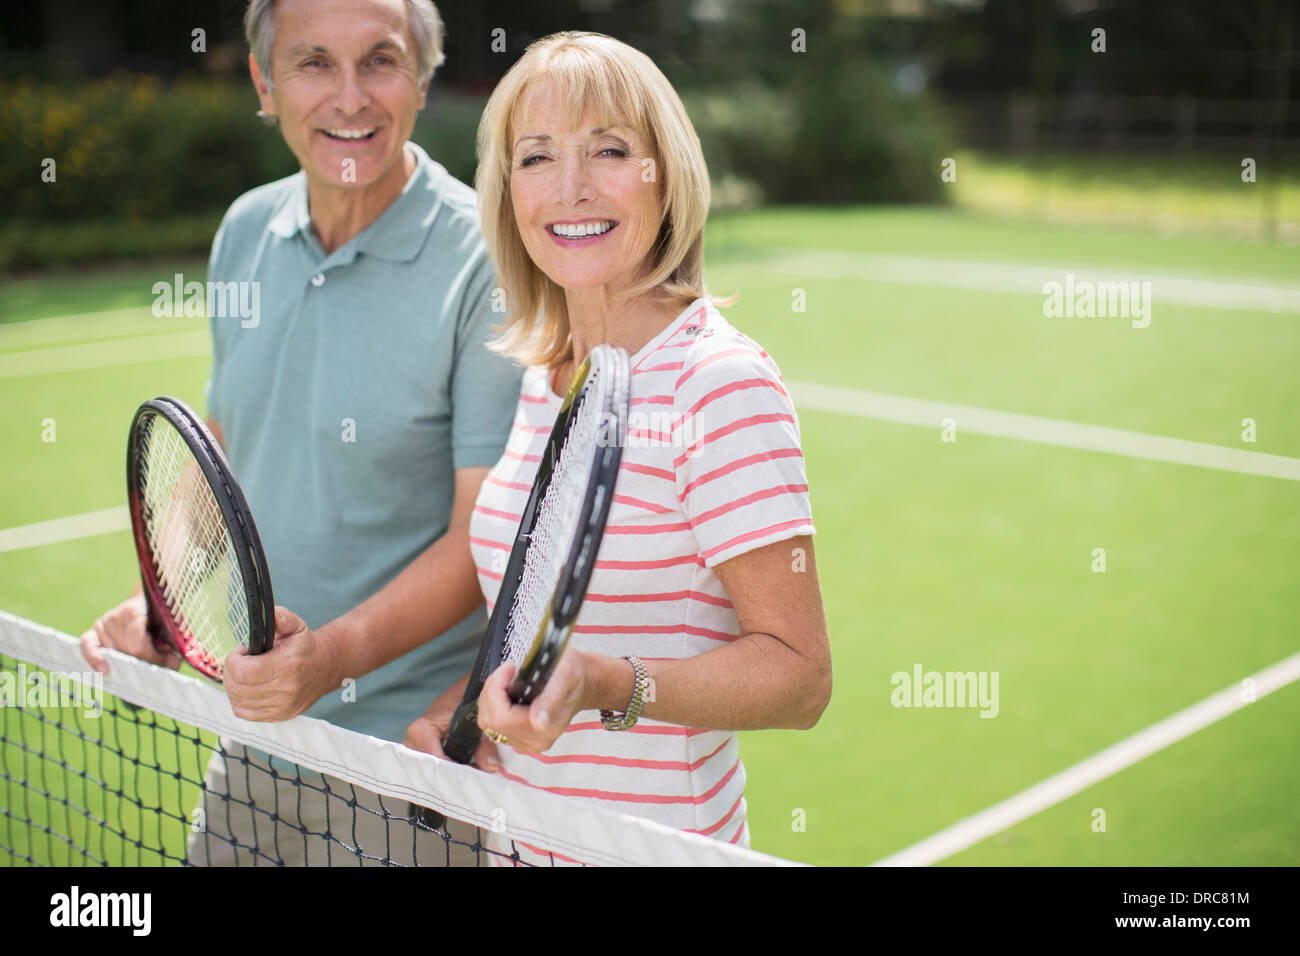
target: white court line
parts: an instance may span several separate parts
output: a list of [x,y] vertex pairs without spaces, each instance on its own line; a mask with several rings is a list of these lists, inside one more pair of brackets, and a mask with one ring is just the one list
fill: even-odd
[[204,329],[183,332],[143,335],[79,344],[0,354],[0,379],[91,370],[117,366],[210,355],[211,347],[210,333]]
[[[953,418],[959,431],[1168,462],[1300,481],[1300,459],[1244,451],[1208,444],[1066,421],[817,384],[786,381],[800,411],[812,410],[939,429],[944,418]],[[70,540],[129,528],[129,518],[125,506],[7,529],[0,529],[0,552]]]
[[1040,443],[1146,459],[1291,480],[1300,480],[1300,459],[1094,425],[819,384],[790,381],[785,382],[799,408],[940,429],[943,420],[953,418],[958,434],[965,432]]
[[111,508],[0,530],[0,553],[64,542],[131,529],[128,507],[124,506]]
[[954,259],[911,257],[832,250],[784,249],[768,260],[758,260],[766,271],[798,276],[869,280],[892,283],[984,291],[1021,293],[1042,296],[1045,282],[1064,282],[1067,273],[1074,273],[1076,285],[1082,280],[1096,282],[1149,282],[1154,303],[1233,310],[1300,314],[1300,288],[1218,281],[1155,274],[1140,266],[1123,273],[1084,266],[1056,267],[1029,265],[984,263]]
[[[955,824],[901,851],[876,862],[873,866],[926,866],[947,858],[1066,799],[1243,708],[1247,703],[1241,683],[1229,687],[1131,736],[1014,796]],[[1251,676],[1257,700],[1300,679],[1300,652]]]

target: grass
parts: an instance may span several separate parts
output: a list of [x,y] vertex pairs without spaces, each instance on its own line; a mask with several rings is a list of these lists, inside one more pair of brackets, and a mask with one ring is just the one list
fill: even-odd
[[[743,734],[752,845],[770,853],[822,864],[867,864],[998,802],[1295,652],[1293,595],[1300,558],[1300,518],[1292,482],[968,434],[944,443],[938,430],[803,409],[800,416],[817,530],[816,548],[834,647],[836,684],[832,704],[814,731]],[[1295,249],[1284,244],[981,218],[966,210],[782,209],[734,215],[710,224],[710,288],[742,293],[727,317],[774,355],[786,378],[1076,421],[1300,458],[1300,383],[1292,366],[1300,344],[1298,316],[1159,303],[1150,329],[1134,330],[1124,321],[1043,318],[1041,296],[780,272],[771,258],[779,247],[878,254],[957,260],[1118,271],[1295,287]],[[1300,824],[1294,810],[1300,689],[1292,685],[944,862],[956,865],[1295,865],[1300,862]],[[123,435],[131,412],[144,394],[172,393],[201,407],[208,361],[201,356],[35,375],[3,374],[27,350],[188,330],[149,315],[150,285],[180,268],[164,262],[145,269],[24,280],[0,290],[0,315],[48,321],[0,328],[0,445],[15,465],[0,472],[0,528],[120,504]],[[121,533],[0,555],[0,607],[75,633],[129,588],[134,573],[129,538]],[[917,665],[927,670],[999,672],[999,713],[985,720],[973,709],[894,708],[890,675]],[[50,316],[133,305],[138,311],[64,322]],[[1242,444],[1241,420],[1257,421],[1258,442]],[[45,418],[57,421],[58,442],[40,441]],[[796,287],[806,293],[807,311],[791,310]],[[1106,549],[1105,573],[1092,570],[1096,548]]]

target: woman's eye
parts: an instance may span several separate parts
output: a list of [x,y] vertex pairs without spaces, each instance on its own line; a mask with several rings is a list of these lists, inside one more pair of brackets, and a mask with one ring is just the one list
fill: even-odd
[[520,163],[521,168],[536,164],[535,161],[540,161],[546,157],[539,155],[534,155],[527,158]]
[[600,155],[612,154],[617,158],[623,158],[627,155],[625,151],[619,148],[612,147],[608,147],[601,151]]

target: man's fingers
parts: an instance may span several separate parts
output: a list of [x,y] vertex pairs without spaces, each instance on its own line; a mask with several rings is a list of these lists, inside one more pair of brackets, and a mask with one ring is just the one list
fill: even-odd
[[109,672],[109,665],[102,651],[101,639],[97,631],[98,623],[81,636],[81,649],[83,656],[94,671],[104,674]]
[[440,757],[445,757],[442,745],[442,728],[422,718],[417,720],[409,727],[403,742],[404,746],[417,751],[434,755]]

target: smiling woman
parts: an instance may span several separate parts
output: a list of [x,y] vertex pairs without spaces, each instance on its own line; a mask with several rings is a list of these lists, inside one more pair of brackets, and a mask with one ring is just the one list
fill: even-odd
[[[608,36],[563,32],[534,43],[493,92],[480,124],[477,187],[484,233],[509,311],[497,348],[527,364],[510,441],[479,491],[468,534],[488,607],[510,600],[501,588],[540,461],[555,459],[547,441],[570,379],[599,345],[615,346],[630,356],[630,397],[619,410],[621,457],[604,534],[568,645],[540,696],[523,705],[507,694],[516,666],[507,662],[485,682],[478,697],[478,725],[497,746],[486,766],[512,779],[744,846],[750,837],[736,730],[813,727],[830,699],[830,645],[812,545],[813,528],[796,412],[772,357],[724,319],[704,287],[702,241],[709,200],[708,173],[699,141],[677,94],[648,56]],[[407,734],[407,744],[439,754],[462,683],[434,702]]]

